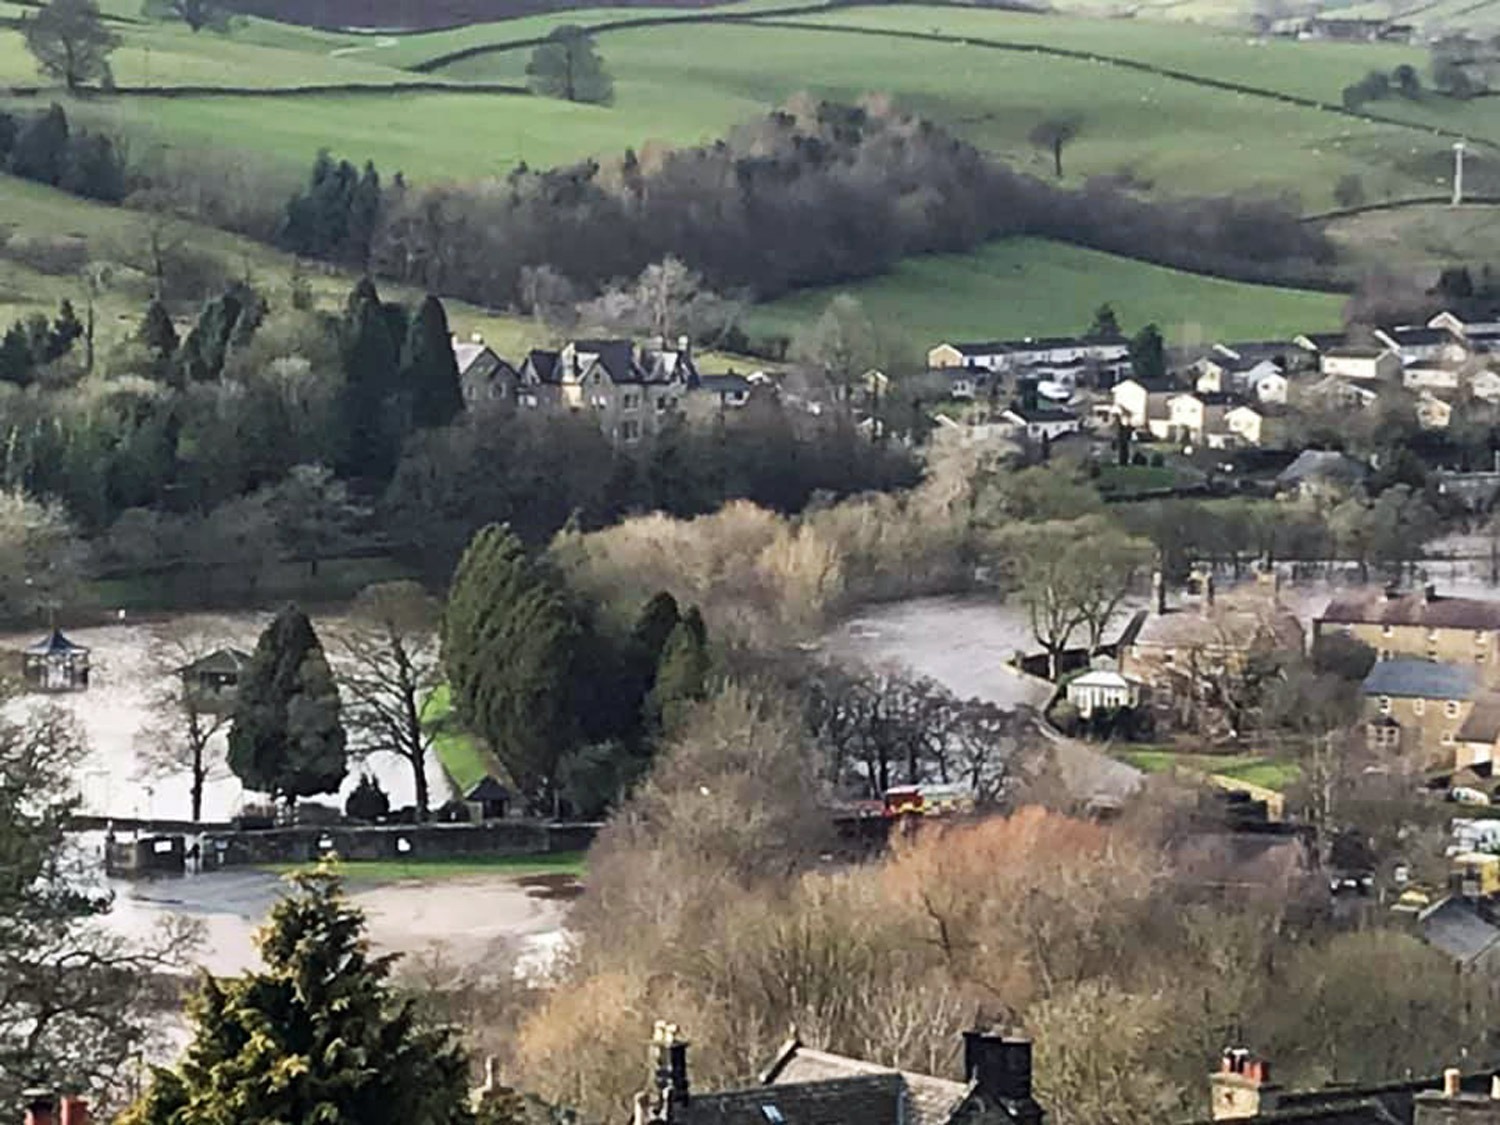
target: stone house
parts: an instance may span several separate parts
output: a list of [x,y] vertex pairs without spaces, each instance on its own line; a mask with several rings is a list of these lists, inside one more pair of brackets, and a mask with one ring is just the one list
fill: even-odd
[[689,388],[699,380],[690,350],[681,344],[676,350],[638,349],[629,339],[571,340],[557,352],[531,351],[521,371],[521,405],[593,414],[612,443],[630,446],[658,433],[679,412]]
[[465,404],[470,409],[508,401],[514,403],[521,383],[520,373],[489,347],[480,335],[476,334],[467,342],[461,342],[455,337],[452,344]]
[[635,1096],[634,1125],[1042,1125],[1046,1115],[1032,1093],[1031,1042],[982,1031],[964,1032],[962,1048],[963,1077],[943,1078],[808,1048],[793,1034],[761,1073],[756,1084],[728,1091],[698,1092],[691,1087],[686,1044],[673,1025],[658,1023],[652,1044],[654,1067],[648,1090]]
[[1500,602],[1439,595],[1431,584],[1420,591],[1402,594],[1396,587],[1371,587],[1334,598],[1314,622],[1314,638],[1337,632],[1356,639],[1371,647],[1382,661],[1404,656],[1451,664],[1470,665],[1477,668],[1480,682],[1489,687],[1500,687]]
[[1460,731],[1473,708],[1480,677],[1472,664],[1449,664],[1412,657],[1398,657],[1376,662],[1362,684],[1368,740],[1372,746],[1418,756],[1426,766],[1445,767],[1454,764]]

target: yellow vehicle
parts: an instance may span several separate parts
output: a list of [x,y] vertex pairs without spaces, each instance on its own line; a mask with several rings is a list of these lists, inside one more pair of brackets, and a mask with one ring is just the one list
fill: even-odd
[[1454,889],[1466,897],[1481,898],[1500,895],[1500,855],[1480,852],[1466,852],[1452,858],[1451,879],[1455,885]]

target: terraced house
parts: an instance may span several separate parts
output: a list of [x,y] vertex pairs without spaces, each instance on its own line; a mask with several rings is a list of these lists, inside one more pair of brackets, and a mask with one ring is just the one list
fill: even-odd
[[1478,681],[1488,687],[1500,686],[1500,603],[1476,599],[1439,595],[1431,584],[1420,591],[1401,593],[1396,587],[1369,588],[1333,599],[1314,625],[1315,638],[1338,632],[1368,644],[1382,661],[1403,657],[1475,667]]

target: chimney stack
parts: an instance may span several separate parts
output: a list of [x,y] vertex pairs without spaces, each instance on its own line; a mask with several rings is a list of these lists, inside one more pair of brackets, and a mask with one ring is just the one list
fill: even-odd
[[1152,592],[1155,611],[1158,615],[1164,615],[1166,611],[1166,592],[1164,576],[1161,570],[1155,570],[1152,576]]
[[25,1125],[56,1125],[56,1099],[54,1094],[47,1090],[33,1089],[23,1092],[25,1108]]
[[1443,1072],[1443,1095],[1448,1098],[1455,1098],[1459,1096],[1461,1091],[1461,1070],[1456,1067],[1448,1067]]
[[652,1057],[655,1068],[655,1086],[661,1092],[664,1110],[671,1106],[686,1106],[690,1099],[689,1079],[687,1067],[687,1054],[688,1042],[680,1037],[677,1025],[663,1021],[657,1021],[654,1028],[652,1043]]
[[1242,1047],[1226,1048],[1221,1057],[1219,1071],[1211,1076],[1211,1114],[1214,1121],[1253,1118],[1275,1110],[1279,1088],[1270,1082],[1270,1064]]
[[1032,1043],[1028,1040],[980,1030],[963,1032],[965,1077],[992,1106],[1005,1108],[1012,1119],[1023,1125],[1040,1125],[1045,1114],[1032,1095]]
[[1435,584],[1424,584],[1423,591],[1424,602],[1431,603],[1436,600],[1437,596]]

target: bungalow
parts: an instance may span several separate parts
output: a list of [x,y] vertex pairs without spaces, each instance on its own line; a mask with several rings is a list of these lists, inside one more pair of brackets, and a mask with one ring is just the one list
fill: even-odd
[[1344,333],[1309,333],[1296,335],[1293,339],[1293,344],[1304,352],[1313,356],[1318,357],[1331,350],[1344,346],[1347,341]]
[[1019,404],[1006,409],[1001,416],[1002,421],[1009,424],[1014,433],[1022,434],[1035,441],[1051,441],[1069,434],[1079,433],[1081,429],[1081,418],[1074,412],[1065,408],[1046,406],[1032,406]]
[[1335,376],[1346,379],[1368,383],[1393,380],[1400,374],[1403,364],[1398,352],[1385,347],[1368,347],[1346,346],[1333,348],[1321,353],[1320,372],[1325,376]]
[[942,343],[929,350],[927,357],[927,366],[931,369],[958,368],[998,371],[1009,365],[1009,348],[997,341],[978,343]]
[[1181,389],[1169,380],[1144,380],[1128,378],[1111,388],[1111,395],[1117,414],[1131,429],[1148,431],[1155,437],[1166,437],[1170,423],[1169,401]]
[[1429,765],[1446,767],[1455,760],[1459,733],[1472,711],[1479,684],[1478,670],[1472,665],[1443,663],[1414,657],[1400,657],[1376,662],[1362,684],[1367,722],[1367,736],[1372,746],[1417,754]]
[[1456,337],[1467,340],[1476,335],[1493,335],[1500,334],[1500,321],[1466,321],[1452,312],[1444,311],[1432,317],[1427,323],[1427,327],[1444,330]]
[[1195,385],[1196,391],[1208,393],[1232,393],[1250,396],[1261,402],[1286,402],[1287,382],[1280,366],[1270,359],[1249,359],[1227,356],[1216,351],[1198,362],[1200,373]]
[[1448,329],[1423,326],[1403,326],[1389,329],[1375,329],[1374,336],[1376,341],[1399,355],[1404,366],[1425,361],[1443,359],[1457,361],[1464,358],[1464,346]]

